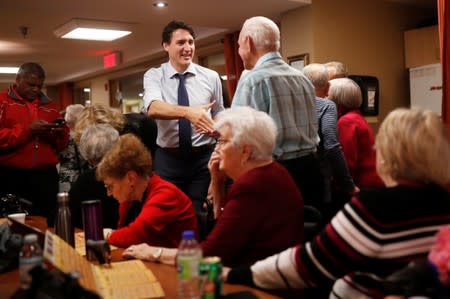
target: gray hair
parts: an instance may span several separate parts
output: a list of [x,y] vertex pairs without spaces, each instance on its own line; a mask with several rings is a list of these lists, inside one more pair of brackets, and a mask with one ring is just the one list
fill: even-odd
[[83,105],[79,104],[74,104],[66,107],[65,114],[65,116],[64,117],[67,124],[70,128],[74,127],[78,117],[85,107]]
[[230,128],[232,137],[231,140],[233,146],[250,145],[254,148],[249,159],[253,160],[266,159],[271,159],[275,145],[277,133],[277,129],[274,121],[267,113],[259,111],[249,107],[233,107],[220,112],[217,116],[217,120],[214,126],[215,130],[225,126]]
[[248,19],[245,21],[242,27],[241,33],[243,36],[247,36],[251,38],[257,50],[268,49],[272,51],[278,51],[280,47],[280,32],[278,27],[275,22],[265,17],[261,16],[257,16]]
[[344,78],[348,76],[347,68],[346,67],[342,62],[336,61],[333,61],[325,63],[325,66],[328,68],[330,77],[329,79],[331,80],[337,78]]
[[304,74],[311,82],[314,86],[316,88],[323,88],[327,87],[328,81],[328,71],[326,66],[322,64],[315,63],[311,63],[313,64],[306,65],[302,70]]
[[101,160],[106,153],[119,138],[119,133],[115,128],[108,124],[95,124],[87,127],[82,134],[80,141],[79,147],[81,155],[92,165],[97,165]]
[[330,86],[328,94],[328,98],[333,101],[339,106],[348,110],[358,108],[362,105],[362,93],[360,88],[357,83],[350,79],[346,78],[338,78],[330,81]]

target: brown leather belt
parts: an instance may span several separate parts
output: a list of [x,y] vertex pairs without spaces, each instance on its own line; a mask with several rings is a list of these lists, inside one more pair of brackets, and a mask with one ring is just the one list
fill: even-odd
[[[214,149],[214,145],[212,144],[206,144],[208,145],[204,145],[196,147],[192,147],[191,149],[191,153],[196,154],[205,153]],[[177,155],[181,155],[182,153],[181,149],[179,148],[160,148],[164,151],[170,154]]]

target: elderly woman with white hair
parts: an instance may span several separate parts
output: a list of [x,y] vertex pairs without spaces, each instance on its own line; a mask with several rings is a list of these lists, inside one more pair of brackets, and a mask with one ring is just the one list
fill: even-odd
[[227,282],[248,284],[267,289],[294,289],[317,288],[323,289],[334,284],[330,298],[383,298],[384,294],[382,282],[385,277],[407,265],[411,261],[426,257],[436,239],[436,234],[440,227],[450,223],[450,196],[445,186],[450,182],[450,151],[449,132],[437,114],[428,110],[399,108],[389,113],[381,125],[376,140],[377,170],[386,186],[363,190],[341,209],[321,233],[312,241],[301,246],[293,247],[252,265],[233,268],[227,275]]
[[117,228],[119,217],[119,205],[115,199],[107,194],[104,184],[96,179],[96,167],[106,153],[119,138],[119,133],[115,128],[108,124],[95,124],[87,127],[82,134],[79,145],[79,149],[82,156],[88,161],[92,168],[80,175],[73,185],[69,192],[71,212],[73,224],[77,227],[82,227],[81,208],[82,201],[98,199],[102,202],[103,222],[104,227],[113,228]]
[[[223,264],[229,266],[243,264],[249,264],[261,258],[266,257],[283,248],[298,244],[302,241],[303,229],[303,203],[301,195],[293,179],[285,168],[277,162],[273,161],[272,154],[276,137],[276,127],[272,119],[266,113],[257,111],[248,107],[236,107],[224,111],[218,114],[214,127],[219,134],[215,150],[211,157],[208,165],[211,175],[211,184],[217,221],[212,231],[201,244],[204,256],[217,256],[221,257]],[[159,252],[160,248],[143,245],[133,246],[124,251],[124,256],[152,260],[155,252]],[[170,250],[164,249],[161,259],[164,263],[175,263],[176,248]],[[234,182],[226,192],[224,185],[226,177],[230,177]]]
[[339,118],[337,123],[338,127],[339,139],[349,169],[355,184],[360,188],[378,187],[384,184],[376,173],[374,144],[375,136],[373,130],[363,116],[359,109],[362,103],[362,95],[360,87],[353,80],[346,78],[338,78],[330,81],[330,86],[328,94],[328,98],[336,104]]

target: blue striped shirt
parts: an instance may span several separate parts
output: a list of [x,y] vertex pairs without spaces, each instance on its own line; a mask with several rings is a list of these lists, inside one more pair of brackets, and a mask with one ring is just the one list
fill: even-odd
[[[322,173],[325,177],[328,190],[326,191],[331,191],[331,177],[335,180],[340,188],[350,193],[354,188],[353,180],[351,176],[338,138],[337,121],[337,111],[335,103],[330,100],[316,97],[316,109],[319,125],[319,130],[320,142],[318,151],[320,156]],[[330,201],[330,198],[325,198],[326,203]]]

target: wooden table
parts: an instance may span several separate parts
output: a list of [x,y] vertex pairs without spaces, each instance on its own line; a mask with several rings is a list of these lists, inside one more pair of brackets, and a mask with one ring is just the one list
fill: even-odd
[[[177,298],[177,278],[176,269],[174,266],[144,261],[144,263],[153,273],[160,283],[165,293],[165,298]],[[16,291],[19,286],[19,277],[18,268],[16,270],[1,274],[0,275],[0,298],[10,298],[12,294]],[[272,299],[281,298],[262,291],[242,285],[235,285],[224,283],[224,293],[227,294],[232,292],[245,291],[250,291],[257,295],[260,299]],[[27,216],[26,223],[43,231],[47,230],[46,222],[43,217],[35,216]],[[112,260],[116,262],[123,260],[121,256],[124,249],[120,248],[112,252]]]

